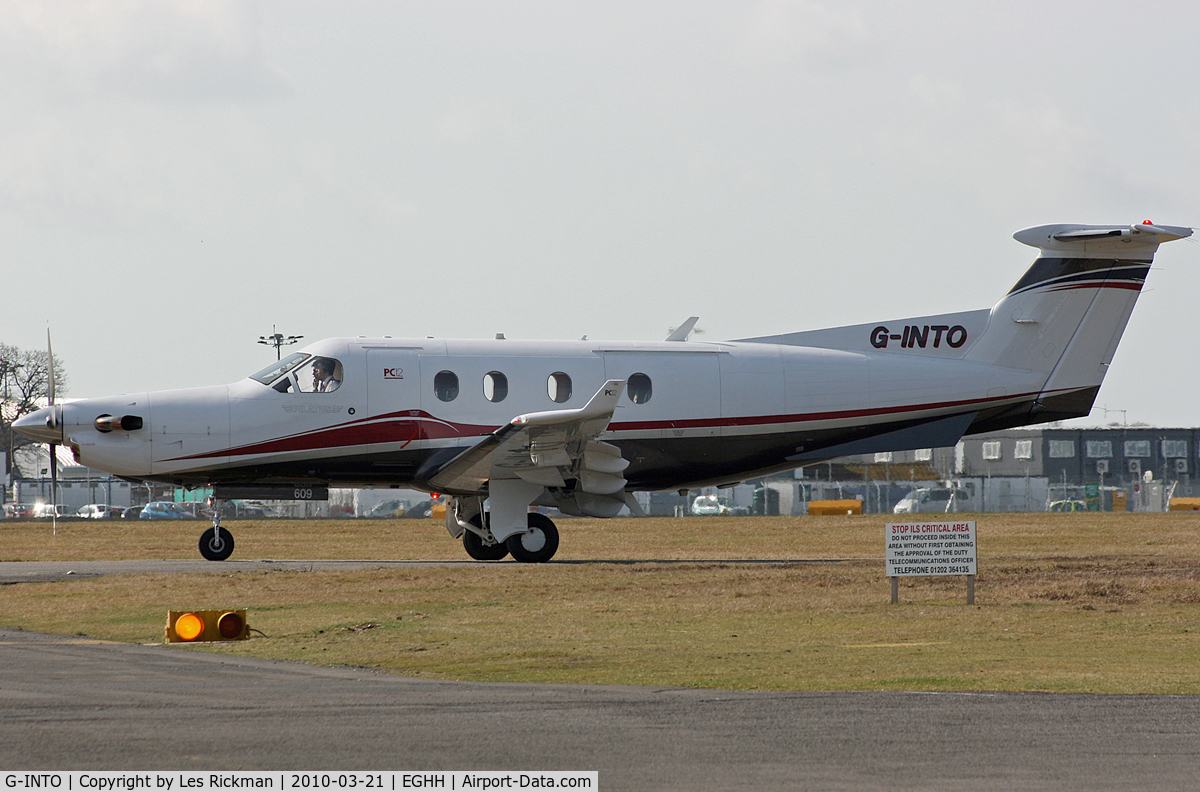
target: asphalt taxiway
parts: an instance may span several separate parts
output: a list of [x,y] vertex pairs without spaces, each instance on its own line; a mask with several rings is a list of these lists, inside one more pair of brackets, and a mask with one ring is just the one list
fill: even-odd
[[[136,645],[0,629],[0,768],[7,770],[598,770],[601,789],[756,790],[1191,790],[1200,770],[1200,696],[1112,696],[1023,693],[755,692],[621,686],[498,684],[438,681],[398,676],[357,668],[329,668],[206,653],[177,645]],[[229,572],[268,569],[336,569],[476,563],[401,561],[233,561],[220,564],[199,560],[0,563],[0,583],[36,582],[125,573]]]
[[354,668],[328,668],[202,653],[176,645],[136,645],[0,629],[0,767],[10,770],[598,770],[601,790],[729,790],[800,789],[843,790],[1194,790],[1200,761],[1200,697],[878,692],[776,693],[611,686],[464,683],[408,678]]

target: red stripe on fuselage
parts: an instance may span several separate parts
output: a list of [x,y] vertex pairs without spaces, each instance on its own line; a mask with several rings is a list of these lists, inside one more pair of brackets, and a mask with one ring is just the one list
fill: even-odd
[[[416,440],[475,438],[491,434],[499,427],[450,423],[419,411],[405,411],[356,421],[347,424],[229,449],[173,459],[168,461],[195,460],[231,456],[329,450],[351,446],[387,443],[410,443]],[[981,408],[990,404],[1039,396],[1039,391],[980,399],[972,399],[892,407],[799,414],[611,423],[607,430],[615,432],[627,432],[679,429],[742,427],[805,423],[901,415],[932,410]],[[1062,389],[1054,393],[1068,392],[1077,389]]]
[[349,423],[218,451],[176,458],[170,461],[177,461],[221,457],[331,449],[376,443],[402,443],[406,446],[416,440],[457,438],[490,434],[496,427],[453,424],[419,411],[414,416],[411,411],[380,416],[357,420]]

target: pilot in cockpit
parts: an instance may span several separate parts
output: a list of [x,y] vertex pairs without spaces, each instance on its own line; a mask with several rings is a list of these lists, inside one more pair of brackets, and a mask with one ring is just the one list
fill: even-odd
[[340,380],[334,378],[335,366],[335,361],[329,358],[319,357],[313,361],[313,392],[332,392],[340,386]]

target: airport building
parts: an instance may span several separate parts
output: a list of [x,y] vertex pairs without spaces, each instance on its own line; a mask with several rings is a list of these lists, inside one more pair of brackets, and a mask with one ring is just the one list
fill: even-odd
[[1200,459],[1200,428],[1164,428],[1144,426],[1109,426],[1097,428],[1037,428],[1002,431],[964,438],[956,449],[955,474],[971,476],[1041,476],[1053,481],[1077,485],[1094,484],[1128,487],[1146,481],[1146,476],[1175,485],[1180,495],[1193,496],[1192,476]]
[[[863,482],[909,480],[911,488],[945,486],[946,481],[957,481],[968,493],[959,511],[1015,511],[1042,510],[1059,501],[1082,501],[1100,510],[1165,510],[1172,499],[1197,497],[1200,487],[1192,481],[1200,463],[1200,429],[1110,425],[1105,427],[1069,428],[1054,426],[1013,429],[965,437],[955,447],[875,454],[837,460],[843,491],[861,470]],[[818,465],[802,474],[815,482],[814,490],[823,495],[827,488],[819,486],[823,473]],[[831,469],[824,477],[832,481],[834,463],[827,463]],[[885,511],[882,501],[869,510]],[[863,502],[869,502],[871,493],[867,486]],[[896,496],[894,490],[877,500]]]

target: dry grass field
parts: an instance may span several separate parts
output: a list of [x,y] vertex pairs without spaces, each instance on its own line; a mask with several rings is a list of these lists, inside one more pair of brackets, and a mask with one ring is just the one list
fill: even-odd
[[[886,516],[561,520],[562,546],[554,562],[543,565],[501,563],[342,572],[225,571],[217,562],[207,574],[110,576],[52,583],[24,583],[0,587],[0,626],[142,643],[161,641],[167,609],[247,607],[256,635],[249,641],[206,646],[208,651],[327,664],[343,664],[443,679],[597,683],[773,690],[1024,690],[1117,693],[1200,693],[1200,513],[1168,514],[1019,514],[963,516],[978,521],[979,567],[975,605],[967,606],[963,577],[905,579],[893,606],[883,564]],[[465,559],[462,549],[437,522],[409,520],[307,521],[231,521],[239,559]],[[194,558],[202,522],[60,522],[57,537],[45,522],[0,522],[0,561]]]

